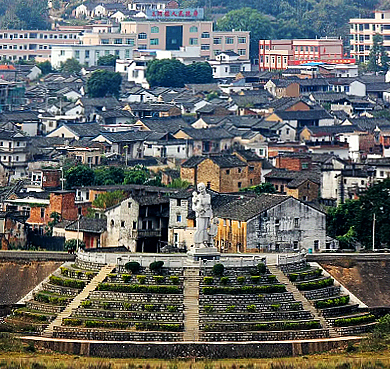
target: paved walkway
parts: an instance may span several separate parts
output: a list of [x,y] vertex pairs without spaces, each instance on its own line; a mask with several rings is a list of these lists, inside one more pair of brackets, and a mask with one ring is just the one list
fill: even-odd
[[199,268],[195,267],[185,267],[184,272],[185,281],[184,284],[184,328],[183,341],[199,341],[199,282],[200,284]]

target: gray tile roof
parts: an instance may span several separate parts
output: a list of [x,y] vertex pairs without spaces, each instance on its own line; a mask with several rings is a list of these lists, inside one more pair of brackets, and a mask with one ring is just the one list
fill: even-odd
[[[75,231],[79,230],[83,232],[98,233],[102,233],[106,231],[107,229],[107,219],[99,219],[82,217],[79,221],[75,221],[65,227],[65,230]],[[80,223],[79,225],[77,224]]]
[[182,131],[189,135],[192,139],[197,140],[219,140],[225,138],[233,138],[234,136],[226,130],[224,128],[218,127],[213,127],[205,129],[197,129],[190,127],[185,127],[187,128],[182,128]]

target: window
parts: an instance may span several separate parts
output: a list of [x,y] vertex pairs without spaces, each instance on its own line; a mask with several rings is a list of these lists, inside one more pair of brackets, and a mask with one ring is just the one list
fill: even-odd
[[302,163],[302,169],[308,169],[308,163]]
[[109,39],[101,39],[101,44],[109,44]]
[[125,58],[128,59],[130,58],[130,50],[126,49],[125,52]]
[[189,44],[192,45],[198,45],[198,38],[190,38],[189,40]]
[[299,228],[299,218],[294,218],[294,228]]
[[137,222],[135,221],[133,221],[133,229],[137,229]]
[[134,46],[135,42],[135,40],[131,38],[129,39],[128,37],[126,40],[126,44],[133,46]]
[[159,27],[155,26],[152,26],[151,29],[151,33],[159,33]]
[[176,219],[177,222],[181,222],[182,221],[182,217],[181,214],[177,214]]
[[123,42],[124,41],[120,38],[115,38],[114,40],[114,44],[122,44]]
[[194,33],[198,32],[198,27],[195,26],[191,26],[189,31],[190,33]]
[[225,174],[226,172],[226,175],[228,175],[230,174],[230,170],[226,170]]
[[145,33],[142,33],[138,34],[138,39],[147,39],[147,34]]
[[240,71],[240,66],[236,65],[238,66],[233,65],[231,66],[230,67],[230,73],[239,73]]
[[181,199],[177,199],[176,204],[177,206],[181,206]]
[[215,38],[214,39],[213,41],[215,45],[221,44],[221,38],[217,38],[219,37]]
[[44,218],[45,213],[45,209],[46,208],[42,207],[40,209],[40,214],[41,218]]
[[130,209],[132,207],[132,203],[130,202],[128,202],[128,208]]
[[298,241],[293,241],[293,247],[295,250],[299,248],[299,244]]
[[238,49],[238,55],[246,55],[246,49]]
[[147,49],[147,45],[143,44],[145,45],[138,45],[138,50],[146,50]]
[[113,227],[115,223],[113,219],[110,221],[111,228],[112,227]]
[[380,171],[380,177],[384,177],[384,171]]
[[244,44],[245,42],[246,44],[246,37],[238,37],[238,43]]
[[155,38],[151,39],[150,40],[150,45],[159,45],[159,39]]
[[314,250],[318,250],[319,248],[319,240],[315,240],[314,243]]
[[210,38],[210,33],[208,32],[204,32],[201,34],[201,38],[206,38],[206,39]]
[[242,186],[242,182],[238,182],[238,188],[241,188]]
[[124,228],[125,226],[125,221],[121,221],[121,227]]
[[90,57],[90,52],[91,51],[87,50],[85,52],[85,57],[86,59]]
[[201,46],[201,50],[210,50],[210,44],[202,44]]
[[228,44],[233,44],[234,42],[234,37],[225,37],[225,43]]
[[78,59],[80,58],[80,52],[81,51],[77,50],[75,52],[75,58]]

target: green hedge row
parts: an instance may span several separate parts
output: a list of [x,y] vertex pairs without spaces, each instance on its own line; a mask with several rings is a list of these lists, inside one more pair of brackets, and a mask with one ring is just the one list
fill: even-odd
[[74,318],[65,318],[62,322],[64,326],[83,326],[87,328],[110,328],[125,329],[131,326],[133,324],[131,323],[120,321],[112,321],[90,320],[85,320]]
[[34,300],[40,302],[48,304],[56,305],[65,306],[68,304],[68,298],[64,297],[52,296],[39,292],[35,294],[34,295]]
[[176,286],[167,286],[131,285],[119,284],[101,283],[97,286],[99,291],[108,291],[128,293],[145,293],[168,294],[178,294],[182,293],[181,289]]
[[319,289],[331,286],[335,283],[334,282],[333,278],[329,278],[331,277],[324,279],[316,281],[309,282],[305,282],[297,284],[296,286],[299,290],[303,291],[307,291]]
[[290,322],[278,322],[256,323],[238,324],[234,326],[230,325],[219,324],[215,324],[205,325],[204,331],[209,332],[224,332],[233,331],[237,332],[256,331],[277,331],[296,330],[300,330],[321,329],[321,324],[317,321],[298,321],[296,322],[292,321]]
[[337,327],[342,327],[353,326],[368,323],[374,322],[375,320],[375,316],[371,314],[370,315],[360,316],[359,317],[343,318],[336,319],[334,322],[334,326]]
[[326,300],[316,301],[315,303],[315,307],[320,309],[333,307],[342,306],[348,304],[350,299],[349,295],[345,296],[341,296],[336,298],[331,298]]
[[300,280],[304,280],[308,277],[318,277],[322,275],[323,270],[319,268],[317,269],[311,270],[306,272],[296,273],[292,273],[288,274],[288,277],[291,282],[299,281]]
[[71,288],[82,289],[85,287],[85,282],[80,280],[66,279],[61,278],[56,276],[51,275],[49,279],[50,283],[57,285]]
[[45,315],[37,313],[21,310],[16,310],[14,313],[15,316],[25,317],[37,322],[46,322],[48,319],[49,318]]
[[182,326],[179,324],[163,324],[157,323],[144,322],[140,323],[135,323],[136,330],[159,331],[164,331],[177,332],[182,331]]
[[273,293],[280,293],[286,291],[285,285],[276,284],[274,285],[254,286],[232,287],[203,287],[202,290],[203,294],[207,295],[222,294],[238,295],[239,294],[250,294]]

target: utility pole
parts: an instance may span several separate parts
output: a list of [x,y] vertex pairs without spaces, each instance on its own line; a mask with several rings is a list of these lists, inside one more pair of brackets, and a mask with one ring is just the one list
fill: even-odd
[[373,216],[373,221],[372,238],[372,250],[374,253],[375,249],[375,232],[376,218],[376,214],[374,211]]

